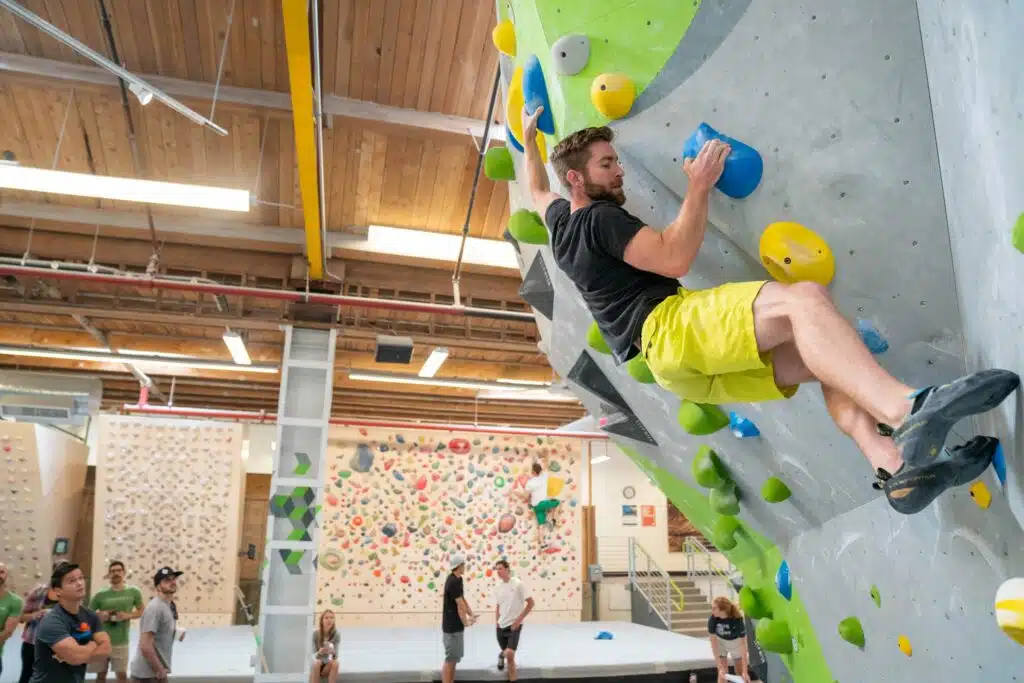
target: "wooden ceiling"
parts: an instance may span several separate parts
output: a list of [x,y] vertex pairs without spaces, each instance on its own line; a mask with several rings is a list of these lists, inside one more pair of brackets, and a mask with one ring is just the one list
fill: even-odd
[[[26,166],[249,189],[258,201],[251,212],[239,214],[161,206],[146,207],[133,202],[93,200],[47,194],[0,191],[0,256],[95,264],[138,273],[155,264],[156,272],[251,286],[297,290],[306,288],[302,250],[303,220],[281,9],[277,0],[23,0],[23,6],[107,57],[113,56],[101,17],[105,6],[119,62],[229,131],[220,137],[155,101],[144,107],[91,62],[2,8],[0,13],[0,77],[0,147]],[[318,33],[324,101],[324,198],[328,232],[357,234],[374,224],[453,234],[461,233],[471,195],[483,123],[498,62],[490,37],[496,7],[486,0],[321,0]],[[578,403],[484,402],[469,390],[358,382],[348,379],[349,368],[414,373],[433,346],[448,346],[451,355],[437,376],[552,380],[534,323],[345,306],[334,311],[330,324],[339,327],[334,413],[354,417],[553,427],[583,415]],[[113,348],[228,360],[221,336],[226,326],[246,331],[253,360],[278,362],[283,337],[279,327],[297,317],[294,305],[251,297],[227,297],[227,308],[204,295],[56,280],[37,274],[0,280],[0,344],[95,347],[98,330]],[[451,304],[453,263],[335,250],[329,263],[330,280],[312,284],[313,291]],[[278,377],[251,373],[180,369],[152,375],[159,393],[169,395],[173,377],[175,406],[275,410]],[[93,373],[103,378],[105,409],[137,399],[138,381],[119,364],[0,356],[0,367]],[[466,306],[530,312],[518,294],[519,272],[467,265],[459,287]],[[508,187],[480,177],[468,234],[501,240],[509,212]],[[379,333],[412,335],[417,346],[412,366],[375,366],[374,339]],[[137,157],[133,159],[129,120],[134,128]]]

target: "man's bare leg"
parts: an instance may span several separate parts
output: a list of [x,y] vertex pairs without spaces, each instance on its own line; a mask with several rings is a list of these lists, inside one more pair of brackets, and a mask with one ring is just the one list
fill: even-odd
[[455,679],[455,663],[453,662],[445,661],[442,668],[442,683],[454,683]]
[[[820,384],[824,399],[830,415],[840,430],[853,439],[874,469],[880,468],[892,473],[897,471],[902,464],[902,458],[892,439],[879,434],[876,420],[848,396],[840,391],[825,384]],[[780,386],[790,386],[815,381],[817,379],[804,364],[794,343],[788,342],[773,349],[773,362],[776,382]]]
[[753,305],[755,333],[761,352],[775,349],[789,342],[793,343],[803,363],[820,382],[846,395],[877,421],[896,427],[903,423],[913,404],[909,396],[913,390],[885,371],[868,350],[855,330],[836,309],[824,287],[813,283],[803,282],[789,285],[769,281],[763,286]]

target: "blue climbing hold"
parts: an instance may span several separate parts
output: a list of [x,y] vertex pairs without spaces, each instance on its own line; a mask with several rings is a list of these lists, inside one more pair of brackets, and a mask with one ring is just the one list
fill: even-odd
[[595,638],[597,640],[613,640],[614,636],[611,632],[605,631],[600,631]]
[[775,580],[778,592],[788,601],[792,599],[792,587],[789,567],[788,562],[783,560],[777,572]]
[[544,110],[537,122],[538,130],[544,133],[553,135],[555,131],[554,123],[544,77],[539,60],[536,55],[531,55],[526,61],[523,68],[523,93],[526,112],[532,115],[542,105]]
[[1006,483],[1006,463],[1002,445],[1001,443],[996,447],[996,451],[992,461],[992,466],[1001,485],[1005,487]]
[[881,354],[889,349],[889,344],[869,320],[858,319],[856,323],[856,328],[863,342],[868,348],[873,355]]
[[739,415],[735,412],[730,412],[729,416],[730,424],[730,428],[736,438],[750,438],[760,436],[760,431],[752,421]]
[[720,133],[705,123],[701,123],[696,130],[684,143],[683,154],[684,158],[696,158],[706,142],[713,139],[719,139],[729,144],[732,149],[726,160],[725,167],[716,187],[725,194],[736,199],[741,199],[750,195],[760,183],[763,173],[763,160],[760,154],[752,147]]
[[511,130],[506,124],[506,141],[511,144],[514,149],[521,153],[524,153],[524,149],[522,145],[515,137],[511,131]]

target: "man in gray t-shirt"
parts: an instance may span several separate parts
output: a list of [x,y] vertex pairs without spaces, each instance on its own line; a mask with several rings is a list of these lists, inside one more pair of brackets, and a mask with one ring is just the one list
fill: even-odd
[[130,674],[133,681],[140,683],[153,683],[159,681],[166,681],[171,668],[172,651],[176,633],[177,614],[173,599],[177,589],[177,579],[182,573],[165,566],[157,572],[154,578],[156,596],[146,606],[140,621],[140,638],[137,652],[130,665]]

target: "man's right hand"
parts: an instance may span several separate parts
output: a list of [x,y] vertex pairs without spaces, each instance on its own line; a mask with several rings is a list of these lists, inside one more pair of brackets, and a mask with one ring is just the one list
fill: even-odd
[[532,115],[528,114],[525,105],[522,111],[523,140],[520,141],[525,148],[528,141],[531,142],[535,140],[537,135],[538,120],[544,111],[544,106],[539,106]]
[[731,146],[717,139],[712,139],[705,143],[695,159],[687,158],[684,162],[683,168],[690,181],[690,189],[703,192],[710,192],[723,173],[726,159],[731,152]]

